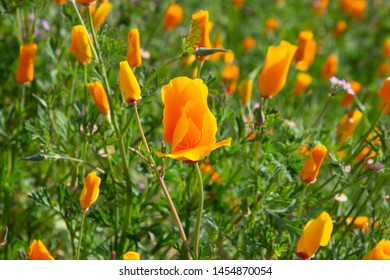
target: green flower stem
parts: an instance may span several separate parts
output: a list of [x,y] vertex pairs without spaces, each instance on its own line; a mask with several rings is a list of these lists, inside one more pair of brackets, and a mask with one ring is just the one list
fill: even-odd
[[312,128],[316,128],[322,118],[327,110],[332,100],[335,96],[335,93],[331,92],[329,95],[329,97],[327,101],[327,102],[324,107],[315,121],[312,125]]
[[184,230],[179,216],[165,183],[163,176],[159,172],[156,165],[147,143],[138,112],[137,103],[134,103],[133,106],[134,106],[135,114],[137,122],[141,135],[142,141],[147,151],[149,159],[149,163],[153,170],[159,182],[163,192],[167,200],[170,207],[171,213],[178,227],[181,237],[183,241],[188,259],[192,259],[186,235]]
[[370,134],[375,128],[380,119],[384,113],[384,112],[386,108],[385,106],[378,115],[377,117],[371,125],[370,127],[362,136],[358,141],[358,143],[354,146],[357,147],[353,153],[352,152],[351,158],[348,159],[347,162],[351,162],[351,160],[355,158],[363,149],[365,145],[365,141]]
[[76,85],[77,79],[77,74],[79,62],[76,60],[73,68],[72,79],[71,85],[70,92],[69,104],[67,108],[68,114],[69,115],[70,115],[71,109],[73,105],[74,93],[75,83]]
[[198,69],[197,78],[200,78],[201,76],[201,71],[203,67],[204,63],[204,60],[198,60],[198,67],[197,65]]
[[81,245],[83,236],[85,221],[87,211],[83,211],[82,221],[81,225],[79,241],[77,249],[76,258],[76,260],[79,260],[80,254]]
[[129,164],[127,159],[125,146],[123,136],[121,134],[117,140],[119,147],[121,158],[122,158],[123,170],[125,174],[126,186],[126,201],[124,219],[122,226],[121,235],[119,246],[120,249],[124,250],[125,241],[126,239],[126,235],[130,222],[132,214],[132,201],[133,197],[132,188],[132,184]]
[[305,196],[308,188],[308,184],[304,184],[303,187],[300,203],[297,211],[297,220],[299,220],[301,215],[302,210],[304,201],[305,200]]
[[196,168],[199,186],[199,203],[197,216],[196,221],[194,237],[194,248],[196,257],[199,257],[199,240],[200,236],[201,222],[203,210],[204,202],[204,197],[203,182],[200,168],[198,162],[195,165]]
[[19,43],[19,45],[23,45],[23,40],[21,23],[21,19],[19,9],[18,7],[16,10],[16,25],[17,33],[16,31],[18,41]]

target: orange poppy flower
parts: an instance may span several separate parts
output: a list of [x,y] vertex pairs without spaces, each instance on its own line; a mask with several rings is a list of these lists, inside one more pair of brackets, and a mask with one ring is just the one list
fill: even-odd
[[79,62],[84,65],[85,65],[91,62],[92,58],[92,49],[90,45],[88,36],[86,29],[81,25],[77,25],[72,28],[71,41],[70,52],[74,54]]
[[336,74],[337,72],[338,65],[338,61],[337,56],[333,55],[329,55],[326,60],[321,69],[321,73],[322,79],[326,80],[330,78]]
[[286,41],[281,41],[280,46],[269,46],[267,52],[264,64],[261,72],[258,79],[258,84],[260,91],[262,97],[266,98],[270,98],[278,94],[284,86],[286,82],[288,71],[292,60],[297,49],[297,47],[293,45]]
[[317,145],[311,150],[310,155],[302,169],[301,174],[301,180],[306,184],[310,184],[315,182],[317,178],[320,168],[325,157],[327,153],[327,148],[323,145]]
[[80,196],[80,204],[83,210],[87,211],[96,200],[99,194],[99,189],[101,181],[101,178],[97,176],[95,171],[93,171],[88,174],[85,179],[84,184],[81,195]]
[[231,137],[216,143],[217,122],[215,117],[210,110],[207,103],[208,89],[201,79],[192,79],[185,77],[178,77],[171,80],[170,83],[162,88],[162,100],[164,104],[163,119],[165,141],[172,145],[172,149],[170,154],[166,154],[159,152],[155,152],[159,156],[166,156],[173,159],[182,160],[191,163],[197,162],[205,157],[212,151],[222,146],[230,146]]
[[33,44],[29,44],[23,45],[20,48],[19,60],[15,78],[18,83],[22,83],[22,84],[31,82],[34,78],[34,61],[36,53],[37,47],[37,45],[32,43]]
[[141,65],[142,63],[141,53],[140,44],[140,37],[139,32],[137,28],[132,28],[128,34],[128,47],[126,56],[128,62],[131,67],[137,67]]
[[106,115],[110,112],[110,108],[106,92],[101,82],[97,81],[87,84],[87,88],[88,88],[92,95],[96,105],[101,114]]
[[167,11],[166,11],[163,19],[164,25],[165,30],[169,31],[172,30],[178,25],[182,22],[183,18],[183,9],[178,4],[174,3],[173,3],[168,7]]
[[363,257],[363,260],[390,260],[390,241],[384,240],[382,240],[378,242],[378,243],[368,254]]

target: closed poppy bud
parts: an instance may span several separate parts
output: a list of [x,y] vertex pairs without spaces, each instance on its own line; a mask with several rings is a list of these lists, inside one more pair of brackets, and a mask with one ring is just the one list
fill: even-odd
[[330,78],[336,74],[337,72],[338,65],[338,61],[337,56],[333,55],[330,55],[326,60],[321,69],[321,73],[322,79],[326,80]]
[[[209,38],[209,15],[208,11],[202,10],[199,11],[192,15],[192,26],[190,34],[190,42],[192,42],[192,45],[201,48],[201,47],[206,48],[210,48],[211,44]],[[208,58],[208,56],[203,56],[205,57],[201,57],[198,59],[204,60]]]
[[363,257],[363,260],[390,260],[390,241],[384,240],[382,240],[378,242],[378,243],[368,254]]
[[106,93],[104,88],[101,82],[98,81],[87,84],[87,86],[92,95],[96,105],[98,108],[101,114],[106,115],[110,112],[110,108]]
[[256,43],[255,39],[254,38],[250,36],[246,36],[243,41],[242,43],[242,47],[244,51],[247,51],[255,47]]
[[325,157],[327,153],[327,148],[323,145],[316,145],[311,151],[308,159],[307,159],[305,164],[302,169],[301,174],[301,180],[306,184],[310,184],[315,182],[319,172],[320,168]]
[[27,44],[20,47],[19,57],[19,61],[15,77],[17,82],[22,84],[31,82],[34,78],[34,61],[36,53],[37,47],[37,45],[32,43],[33,44]]
[[362,118],[363,114],[359,110],[355,109],[343,116],[343,117],[338,125],[336,135],[337,135],[337,139],[342,142],[348,139],[352,134]]
[[297,49],[297,47],[285,41],[281,41],[280,46],[269,46],[267,52],[264,64],[258,80],[258,84],[260,91],[262,97],[267,98],[271,98],[279,93],[279,92],[284,86],[286,82],[288,71],[292,60]]
[[274,31],[278,29],[278,24],[279,26],[278,20],[275,18],[268,18],[265,23],[266,32],[269,32]]
[[41,240],[34,240],[30,246],[27,252],[27,256],[29,260],[54,260],[54,259],[45,246]]
[[295,86],[293,90],[293,94],[297,96],[302,94],[306,89],[312,82],[312,76],[306,73],[298,73],[296,77]]
[[175,3],[172,3],[168,8],[165,14],[163,19],[164,23],[164,26],[165,30],[169,31],[173,29],[182,22],[183,18],[183,10],[180,6]]
[[87,211],[96,200],[99,194],[99,189],[101,181],[101,178],[97,176],[95,170],[87,175],[84,182],[84,186],[82,190],[82,192],[80,196],[80,204],[83,210]]
[[385,103],[387,107],[390,107],[390,77],[383,82],[383,83],[381,87],[377,92],[378,94],[382,99]]
[[138,102],[141,98],[141,90],[138,82],[136,78],[127,61],[121,61],[120,64],[119,81],[120,87],[127,103],[134,103]]
[[329,214],[324,210],[318,217],[314,219],[307,222],[304,228],[303,233],[298,242],[296,252],[297,256],[303,259],[308,259],[313,258],[320,246],[327,246],[329,242],[333,228],[332,220]]
[[345,31],[347,27],[347,23],[343,20],[339,20],[341,21],[338,21],[333,31],[333,35],[336,37],[338,37],[342,35]]
[[311,64],[313,63],[314,59],[317,49],[317,44],[313,38],[313,33],[310,31],[302,31],[299,33],[298,40],[298,46],[297,50],[295,54],[296,66],[297,69],[301,71],[306,71]]
[[133,28],[128,34],[128,44],[127,55],[126,53],[128,64],[132,67],[137,67],[141,65],[142,63],[141,53],[140,46],[140,39],[139,32],[137,28]]
[[241,104],[245,106],[250,102],[252,96],[253,86],[253,82],[251,79],[247,78],[243,80],[242,80],[240,84],[239,83],[238,92],[239,90]]
[[216,143],[217,122],[215,117],[210,110],[207,103],[208,89],[201,79],[192,79],[185,77],[178,77],[171,80],[169,84],[162,87],[162,99],[164,106],[163,115],[164,137],[165,141],[172,145],[171,153],[167,154],[159,152],[155,152],[159,156],[165,156],[190,163],[194,163],[202,159],[208,155],[214,150],[222,146],[230,146],[231,138]]
[[[354,95],[347,93],[345,93],[341,101],[341,103],[344,107],[348,107],[349,106],[353,103],[354,99]],[[359,82],[355,81],[350,81],[349,83],[351,86],[352,91],[356,94],[355,95],[359,92],[361,88],[361,84]]]
[[126,253],[123,256],[123,260],[140,260],[140,254],[136,252],[132,251],[130,251]]
[[85,65],[91,62],[92,58],[92,50],[89,41],[87,32],[85,28],[81,25],[77,25],[72,28],[71,42],[70,51],[75,55],[77,59],[81,64]]
[[76,0],[77,3],[87,6],[91,6],[96,4],[97,1],[95,0]]
[[383,46],[382,53],[385,58],[390,57],[390,38],[387,38],[385,41],[384,45]]
[[95,28],[98,28],[103,24],[111,10],[112,6],[113,5],[109,2],[102,2],[97,9],[93,14],[92,21],[93,19],[93,24]]

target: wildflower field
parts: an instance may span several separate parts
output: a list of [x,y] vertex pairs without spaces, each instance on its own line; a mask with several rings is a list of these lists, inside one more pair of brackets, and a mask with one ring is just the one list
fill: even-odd
[[0,0],[0,259],[113,260],[207,259],[289,260],[306,259],[321,260],[390,259],[390,173],[389,169],[390,55],[390,2],[386,0],[219,0],[212,1],[128,0],[94,1],[76,0]]

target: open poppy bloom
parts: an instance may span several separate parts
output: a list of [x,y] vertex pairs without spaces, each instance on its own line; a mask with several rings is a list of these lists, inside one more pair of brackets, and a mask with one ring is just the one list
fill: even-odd
[[208,89],[201,79],[192,79],[185,77],[178,77],[171,80],[170,83],[162,88],[162,100],[164,104],[163,118],[164,134],[164,140],[173,146],[170,154],[166,154],[159,152],[155,152],[159,156],[165,156],[190,163],[194,163],[204,158],[212,151],[222,146],[230,146],[231,137],[216,143],[217,122],[215,117],[210,110],[207,103]]

